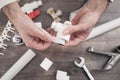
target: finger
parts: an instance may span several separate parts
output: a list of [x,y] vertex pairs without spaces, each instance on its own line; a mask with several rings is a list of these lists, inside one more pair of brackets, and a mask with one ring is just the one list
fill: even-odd
[[75,39],[66,43],[65,46],[74,46],[80,43],[82,41],[80,39],[76,38]]
[[35,49],[43,51],[44,50],[48,48],[51,44],[52,43],[48,43],[45,45],[39,44],[30,46]]
[[44,50],[48,48],[52,43],[40,41],[39,42],[35,41],[34,41],[30,43],[29,43],[28,47],[32,48],[43,51]]
[[42,51],[48,48],[52,43],[46,43],[46,42],[43,44],[40,43],[38,47],[36,47],[37,50],[41,50]]
[[[80,25],[72,25],[66,28],[63,33],[66,35],[71,34],[75,32],[80,31],[80,26],[81,26],[83,25],[78,24]],[[82,28],[83,27],[81,27],[81,28]]]
[[78,12],[74,18],[73,17],[72,24],[74,25],[78,24],[81,16],[82,16],[82,11]]
[[[79,36],[74,36],[77,34],[72,34],[71,37],[70,41],[65,44],[65,46],[74,46],[78,44],[86,39],[86,36],[83,35]],[[81,32],[81,34],[82,34],[82,33]]]
[[49,33],[53,36],[55,36],[56,33],[53,29],[49,28],[47,30],[48,34]]
[[52,42],[52,40],[53,36],[52,36],[48,33],[46,33],[38,29],[36,29],[32,34],[33,36],[38,37],[44,41],[51,42]]
[[[78,24],[79,23],[80,17],[86,13],[86,11],[88,11],[87,9],[85,9],[85,7],[83,7],[77,12],[76,16],[73,18],[72,23],[74,25]],[[84,9],[83,9],[84,8]]]
[[44,45],[43,50],[47,49],[52,43],[45,42]]

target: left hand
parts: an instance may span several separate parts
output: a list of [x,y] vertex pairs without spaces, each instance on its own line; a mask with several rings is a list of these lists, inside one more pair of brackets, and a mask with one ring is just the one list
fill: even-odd
[[11,3],[7,5],[4,7],[3,6],[3,10],[7,16],[14,25],[17,30],[21,36],[23,40],[24,41],[26,46],[32,48],[39,50],[42,50],[40,51],[47,49],[52,43],[53,36],[52,36],[48,33],[46,33],[43,31],[37,28],[36,24],[25,14],[23,12],[17,2],[12,2],[14,3]]

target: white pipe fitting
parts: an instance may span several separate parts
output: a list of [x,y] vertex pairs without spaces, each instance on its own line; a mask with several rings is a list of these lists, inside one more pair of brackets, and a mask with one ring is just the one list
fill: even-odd
[[56,79],[57,80],[70,80],[70,76],[67,75],[67,72],[59,70],[57,70]]
[[65,45],[65,42],[61,41],[61,40],[68,41],[70,40],[70,35],[64,35],[63,33],[64,29],[65,29],[71,25],[72,25],[72,23],[68,21],[65,21],[64,24],[59,22],[52,22],[51,28],[55,30],[57,33],[56,38],[59,38],[55,40],[62,39],[60,40],[58,40],[62,42],[62,45],[64,43]]
[[36,1],[34,1],[30,3],[27,3],[22,7],[21,8],[24,13],[28,13],[33,12],[34,9],[38,8],[38,7],[43,5],[42,1],[40,0]]

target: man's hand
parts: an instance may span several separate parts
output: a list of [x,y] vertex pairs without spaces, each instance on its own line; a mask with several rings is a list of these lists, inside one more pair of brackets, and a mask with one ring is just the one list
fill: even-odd
[[15,27],[18,31],[24,41],[26,45],[27,46],[31,48],[34,48],[38,50],[44,50],[50,46],[52,41],[52,36],[43,32],[39,29],[38,29],[33,21],[26,15],[21,11],[20,7],[19,7],[17,2],[13,2],[15,3],[12,3],[3,8],[3,10],[6,14],[10,20],[11,20]]
[[90,33],[97,22],[102,14],[106,8],[108,3],[108,0],[88,0],[88,1],[81,9],[77,14],[73,20],[72,19],[72,23],[73,25],[69,27],[64,30],[64,34],[71,34],[71,38],[70,41],[65,44],[65,46],[73,46],[78,44],[86,39]]

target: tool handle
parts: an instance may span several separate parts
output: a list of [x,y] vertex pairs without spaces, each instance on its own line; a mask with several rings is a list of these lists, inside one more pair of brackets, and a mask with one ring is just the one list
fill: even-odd
[[93,51],[95,52],[90,52],[92,53],[103,54],[101,55],[113,56],[118,55],[114,53],[109,52],[111,53],[105,52],[99,52]]
[[115,65],[117,65],[120,60],[120,54],[115,55],[117,56],[112,56],[112,57],[108,62],[103,69],[104,70],[108,70],[112,69]]
[[86,73],[90,80],[95,80],[92,75],[89,71],[87,67],[86,66],[85,64],[83,67]]

